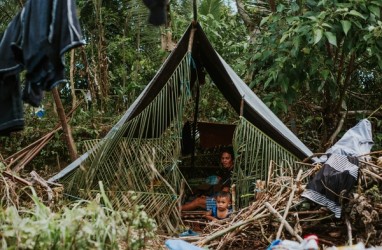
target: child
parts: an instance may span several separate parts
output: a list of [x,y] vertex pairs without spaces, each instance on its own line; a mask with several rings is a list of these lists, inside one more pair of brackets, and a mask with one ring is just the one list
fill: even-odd
[[217,220],[221,220],[227,218],[228,218],[231,213],[230,207],[231,203],[231,193],[222,191],[217,194],[215,198],[216,200],[216,206],[213,206],[212,209],[207,212],[205,216],[208,220],[216,221]]

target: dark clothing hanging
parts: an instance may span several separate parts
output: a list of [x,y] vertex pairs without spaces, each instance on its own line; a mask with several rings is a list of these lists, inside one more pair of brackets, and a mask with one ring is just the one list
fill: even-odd
[[0,79],[4,78],[8,75],[18,74],[22,69],[21,62],[16,60],[15,52],[17,53],[18,51],[14,51],[11,49],[11,45],[16,43],[20,43],[22,38],[21,37],[21,29],[22,31],[21,22],[21,12],[19,12],[8,25],[5,31],[0,37]]
[[20,62],[16,60],[16,55],[11,48],[11,44],[16,43],[20,43],[21,39],[21,12],[19,12],[8,25],[7,29],[0,37],[0,136],[9,135],[10,132],[21,130],[24,126],[23,106],[21,98],[21,88],[19,78],[19,73],[22,69],[22,66]]
[[74,0],[57,1],[35,0],[30,0],[25,7],[24,22],[24,30],[23,43],[21,48],[23,52],[23,59],[27,75],[27,79],[30,84],[38,85],[43,90],[49,91],[59,83],[65,81],[64,72],[64,64],[63,57],[64,53],[73,48],[84,44],[81,31],[78,20],[75,15],[76,12]]
[[8,136],[10,132],[22,130],[24,126],[23,105],[21,98],[21,92],[19,80],[17,74],[6,77],[0,78],[0,136]]
[[[76,13],[76,6],[74,0],[54,0],[50,1],[42,0],[29,0],[21,11],[10,23],[0,41],[0,80],[2,84],[1,88],[8,94],[20,88],[18,81],[4,80],[7,77],[19,74],[21,70],[26,70],[25,86],[22,93],[22,97],[23,101],[34,106],[39,106],[43,97],[43,91],[49,91],[61,82],[66,81],[64,71],[65,67],[63,58],[64,53],[75,47],[85,44]],[[14,129],[9,121],[10,117],[0,113],[0,135],[2,129],[10,132]],[[2,109],[11,110],[18,110],[14,103],[10,101],[2,95],[0,98],[0,105]],[[13,94],[13,98],[20,95]],[[14,130],[20,129],[15,126]]]

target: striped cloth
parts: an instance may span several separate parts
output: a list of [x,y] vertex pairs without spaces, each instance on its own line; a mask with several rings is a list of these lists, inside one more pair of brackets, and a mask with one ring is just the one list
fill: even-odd
[[341,197],[347,196],[349,192],[355,185],[358,177],[358,159],[354,157],[336,154],[332,154],[324,164],[322,168],[317,172],[309,182],[302,196],[322,206],[324,206],[334,213],[336,218],[340,218],[342,209],[340,202]]

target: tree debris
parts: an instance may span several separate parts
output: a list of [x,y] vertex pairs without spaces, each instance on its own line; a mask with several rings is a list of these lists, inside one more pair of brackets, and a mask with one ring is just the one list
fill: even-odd
[[[311,165],[307,163],[299,163],[300,169],[297,178],[291,171],[283,173],[283,176],[276,176],[277,171],[271,171],[265,192],[260,195],[254,189],[252,204],[236,212],[229,218],[217,223],[208,223],[199,236],[194,244],[213,249],[266,249],[271,241],[279,237],[285,239],[300,241],[307,235],[314,234],[318,236],[321,248],[337,245],[354,245],[360,242],[373,246],[382,245],[382,230],[380,218],[382,218],[382,207],[381,182],[382,178],[381,157],[377,157],[381,152],[371,153],[368,161],[360,160],[358,182],[351,191],[351,196],[342,198],[342,217],[337,220],[332,212],[325,208],[308,200],[301,199],[301,194],[310,178],[321,168],[321,164]],[[287,230],[282,230],[282,223]],[[280,232],[275,234],[280,227]]]

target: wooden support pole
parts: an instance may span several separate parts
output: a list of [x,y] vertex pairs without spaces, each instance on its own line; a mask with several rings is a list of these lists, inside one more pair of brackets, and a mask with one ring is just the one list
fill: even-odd
[[72,161],[76,160],[78,157],[75,145],[72,136],[71,132],[70,127],[67,122],[65,113],[57,88],[53,88],[52,91],[53,97],[56,104],[56,107],[59,118],[64,132],[65,138],[66,143],[68,148],[71,160]]

